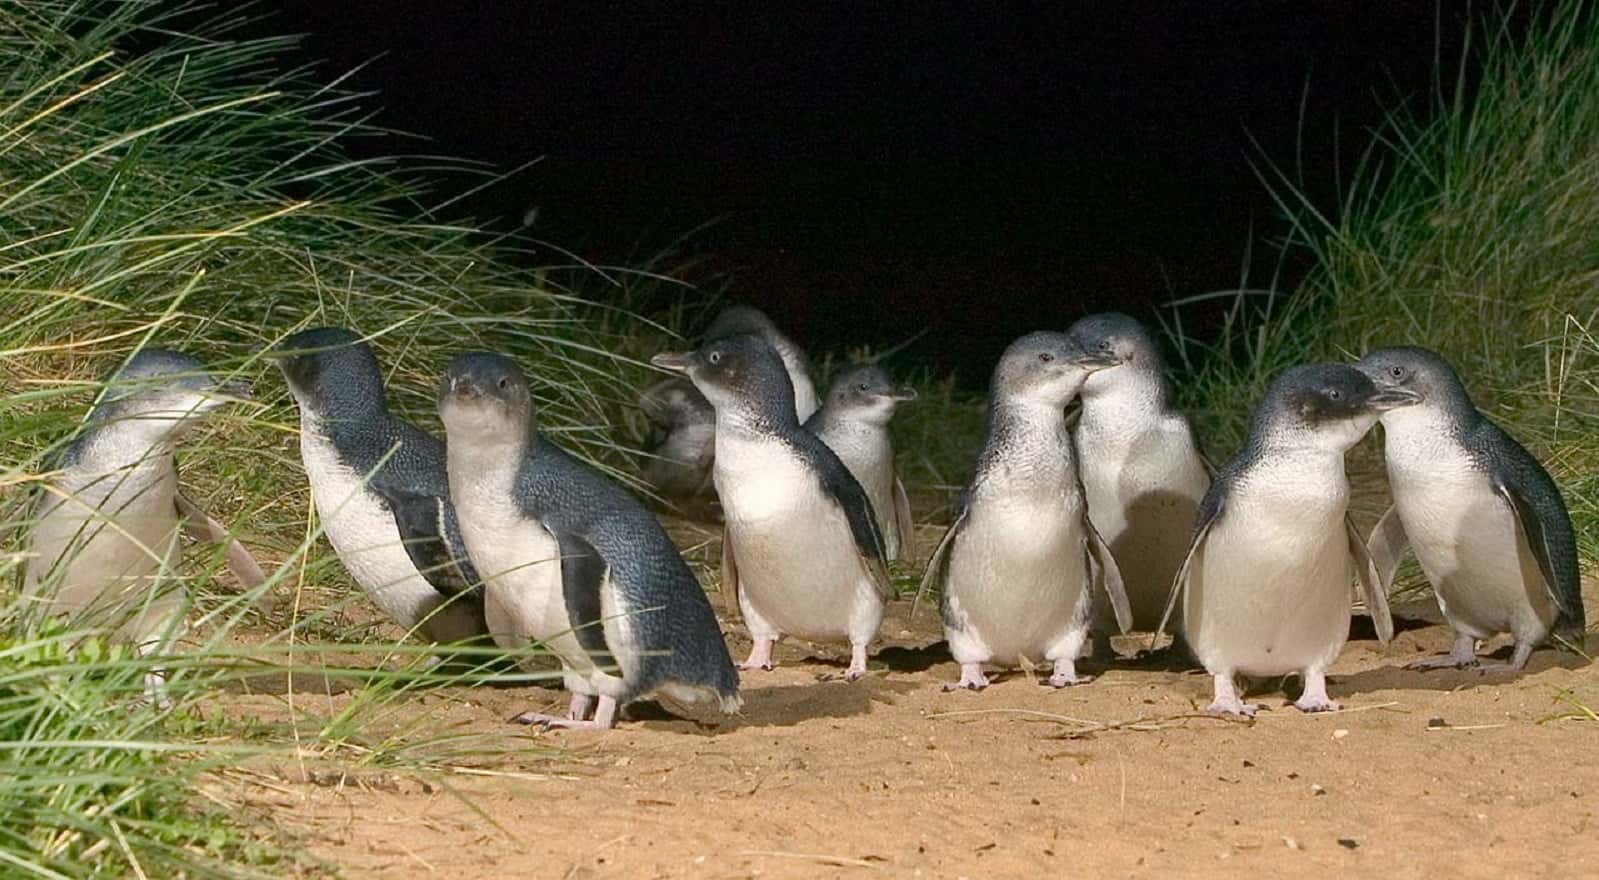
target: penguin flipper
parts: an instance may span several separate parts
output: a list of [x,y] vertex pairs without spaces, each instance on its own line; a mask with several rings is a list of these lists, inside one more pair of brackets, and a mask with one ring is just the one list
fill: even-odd
[[[1556,546],[1556,531],[1570,532],[1569,521],[1564,510],[1541,510],[1532,493],[1526,492],[1521,485],[1507,474],[1501,472],[1494,475],[1494,487],[1511,509],[1536,560],[1550,598],[1562,616],[1575,623],[1573,628],[1580,631],[1583,627],[1585,615],[1581,594],[1580,578],[1574,557]],[[1549,520],[1558,520],[1554,528],[1549,528]]]
[[615,660],[606,639],[602,607],[602,590],[610,570],[600,553],[587,540],[574,533],[549,529],[557,541],[560,557],[563,596],[572,631],[581,647],[592,659],[596,666],[615,669]]
[[1178,602],[1186,590],[1190,569],[1195,556],[1201,548],[1211,529],[1223,516],[1230,482],[1223,477],[1214,481],[1204,497],[1198,510],[1195,528],[1188,550],[1174,578],[1165,608],[1155,631],[1151,637],[1151,651],[1164,633]]
[[1125,634],[1132,629],[1134,624],[1132,612],[1118,565],[1101,535],[1085,515],[1083,520],[1087,530],[1088,548],[1088,560],[1090,568],[1090,581],[1101,584],[1110,600],[1120,633]]
[[887,570],[886,547],[875,512],[863,488],[832,451],[811,433],[800,432],[815,443],[802,451],[819,474],[823,490],[842,510],[855,541],[857,552],[877,591],[885,602],[897,596]]
[[721,577],[723,590],[727,591],[726,604],[734,619],[742,620],[742,611],[740,601],[739,575],[730,530],[725,524],[722,531]]
[[1393,638],[1393,623],[1388,602],[1389,581],[1377,565],[1353,521],[1346,513],[1344,523],[1350,553],[1354,558],[1357,576],[1366,608],[1372,619],[1378,640],[1385,647]]
[[908,561],[912,559],[912,542],[914,527],[908,494],[902,480],[896,475],[894,482],[894,515],[895,525],[898,536],[899,558]]
[[254,589],[265,583],[266,577],[262,569],[250,552],[219,523],[194,501],[180,491],[175,494],[176,508],[184,523],[184,531],[192,540],[227,544],[225,558],[228,566],[244,587]]
[[450,597],[469,592],[474,593],[481,589],[480,578],[468,559],[452,507],[445,498],[437,495],[409,492],[379,485],[374,481],[367,486],[382,498],[391,510],[405,550],[420,574],[441,594]]
[[910,616],[913,621],[923,597],[929,588],[937,580],[942,591],[943,580],[947,572],[948,557],[956,537],[964,525],[967,517],[967,510],[961,509],[930,557],[927,568],[917,590]]
[[1399,567],[1409,547],[1409,539],[1395,506],[1391,505],[1377,522],[1367,540],[1367,547],[1379,577],[1386,588],[1391,589]]

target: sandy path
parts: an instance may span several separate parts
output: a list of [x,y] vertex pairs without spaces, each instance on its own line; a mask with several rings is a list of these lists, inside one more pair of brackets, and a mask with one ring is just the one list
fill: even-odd
[[[936,643],[936,615],[924,613],[912,628],[900,602],[884,625],[889,638],[862,683],[836,680],[843,666],[802,646],[781,646],[778,671],[745,676],[745,717],[708,726],[651,712],[610,732],[533,735],[499,720],[530,706],[560,708],[564,695],[543,689],[458,690],[419,701],[454,731],[489,731],[571,751],[559,762],[529,755],[497,769],[547,775],[537,778],[347,776],[308,785],[294,767],[257,768],[275,780],[251,799],[278,823],[304,835],[312,851],[358,877],[665,877],[968,876],[1235,876],[1239,871],[1379,874],[1397,877],[1553,877],[1599,872],[1599,722],[1545,719],[1562,709],[1561,691],[1599,708],[1599,674],[1567,654],[1538,651],[1528,674],[1516,679],[1470,672],[1412,673],[1398,666],[1449,643],[1427,605],[1405,607],[1406,627],[1385,654],[1370,638],[1352,641],[1335,671],[1331,691],[1347,711],[1323,716],[1302,716],[1273,691],[1259,696],[1272,708],[1253,724],[1183,716],[1210,699],[1207,677],[1154,666],[1115,668],[1088,685],[1055,692],[1014,674],[981,693],[941,693],[957,669]],[[239,696],[236,709],[269,714],[280,698]],[[1095,722],[1126,722],[1148,718],[1154,727],[1088,731]],[[734,651],[748,649],[738,627],[729,627]]]

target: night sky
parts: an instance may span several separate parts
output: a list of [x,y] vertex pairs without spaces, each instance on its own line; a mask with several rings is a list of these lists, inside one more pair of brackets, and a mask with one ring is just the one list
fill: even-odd
[[1249,163],[1262,157],[1302,168],[1313,193],[1329,201],[1393,98],[1421,99],[1429,87],[1435,50],[1458,53],[1465,7],[1431,2],[1092,2],[950,5],[788,4],[781,10],[640,5],[284,0],[264,29],[308,34],[305,51],[330,76],[369,61],[352,83],[381,91],[379,122],[428,136],[433,143],[363,141],[357,153],[436,151],[508,167],[542,156],[540,165],[466,205],[476,215],[513,224],[536,204],[535,234],[599,262],[645,258],[706,221],[719,221],[690,241],[716,271],[731,274],[733,295],[765,308],[807,347],[886,346],[926,331],[905,358],[980,381],[1004,343],[1030,329],[1059,328],[1088,311],[1116,307],[1142,314],[1168,298],[1236,286],[1252,238],[1259,256],[1284,228]]

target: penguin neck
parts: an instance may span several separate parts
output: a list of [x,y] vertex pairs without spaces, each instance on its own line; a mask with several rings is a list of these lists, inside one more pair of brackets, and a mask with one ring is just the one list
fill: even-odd
[[464,495],[473,498],[509,499],[513,493],[524,462],[538,453],[542,441],[536,430],[530,428],[527,432],[503,431],[483,431],[464,437],[459,434],[446,437],[446,468],[453,498],[460,498]]
[[790,433],[803,429],[794,409],[792,396],[774,395],[772,399],[762,400],[745,400],[734,406],[718,408],[716,412],[716,428],[718,436],[746,437]]
[[1115,368],[1089,375],[1080,394],[1083,401],[1085,422],[1109,417],[1121,420],[1136,420],[1162,416],[1169,410],[1169,396],[1164,377],[1158,372],[1130,364],[1126,364]]
[[1455,444],[1481,420],[1480,414],[1468,405],[1464,413],[1452,407],[1422,404],[1389,410],[1382,415],[1385,454],[1390,458],[1425,457],[1432,455],[1444,444]]
[[176,441],[172,434],[170,425],[152,420],[124,419],[96,428],[84,438],[76,462],[77,469],[102,474],[134,470],[155,470],[172,467]]
[[1051,472],[1057,466],[1070,466],[1074,457],[1064,415],[1064,405],[1013,398],[997,399],[990,411],[987,441],[978,470],[982,473],[993,469],[1003,462],[1010,468],[1028,462],[1049,462]]

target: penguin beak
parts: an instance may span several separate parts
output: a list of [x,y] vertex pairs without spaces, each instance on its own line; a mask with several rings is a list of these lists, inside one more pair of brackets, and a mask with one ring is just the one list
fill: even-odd
[[1420,402],[1421,396],[1412,390],[1396,387],[1381,388],[1369,399],[1368,404],[1375,411],[1382,412],[1414,404]]
[[1118,356],[1111,352],[1096,350],[1083,352],[1076,360],[1077,364],[1090,370],[1104,369],[1120,365],[1122,361]]
[[897,387],[888,397],[898,402],[908,402],[916,400],[918,396],[917,391],[911,386],[906,385]]
[[651,358],[651,363],[655,366],[668,371],[687,374],[698,358],[694,352],[685,352],[683,353],[663,353],[655,355]]
[[221,394],[242,402],[254,402],[256,398],[250,385],[243,379],[233,379],[221,384],[218,389]]
[[466,399],[475,399],[483,396],[483,389],[469,376],[455,375],[450,377],[449,382],[448,395]]

